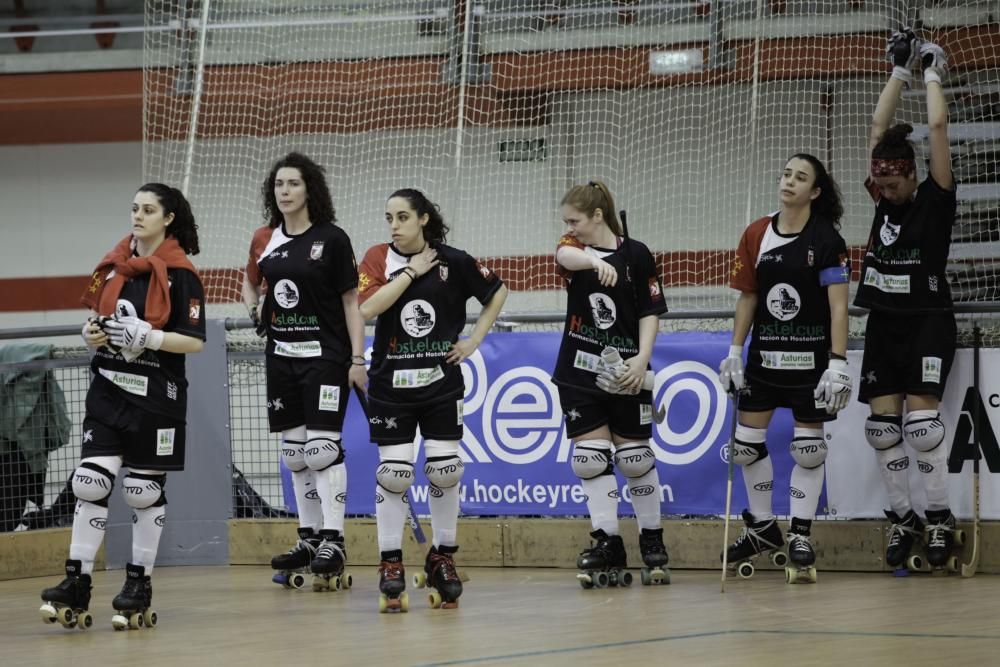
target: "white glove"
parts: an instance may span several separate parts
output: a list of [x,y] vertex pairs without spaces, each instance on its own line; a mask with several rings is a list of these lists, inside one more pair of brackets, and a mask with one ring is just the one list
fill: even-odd
[[847,360],[831,359],[814,392],[814,398],[819,402],[826,403],[826,409],[829,414],[835,414],[846,407],[851,397],[852,391],[852,378],[847,372]]
[[924,78],[925,84],[932,82],[941,83],[941,78],[947,71],[947,58],[945,53],[939,45],[931,42],[925,42],[920,45],[919,52],[924,73]]
[[726,392],[731,393],[739,392],[744,387],[744,366],[742,357],[743,349],[741,345],[731,345],[729,355],[720,362],[719,373],[719,380]]
[[642,386],[638,388],[623,388],[619,382],[619,378],[628,369],[616,348],[606,347],[602,352],[602,360],[604,364],[604,370],[597,375],[596,383],[599,388],[609,393],[614,394],[634,395],[643,390],[652,390],[654,385],[654,373],[650,370],[646,372]]
[[912,82],[912,69],[916,63],[919,40],[910,28],[903,28],[902,30],[894,32],[890,37],[887,43],[886,50],[887,59],[894,65],[892,77],[903,81],[908,87]]
[[135,317],[128,316],[120,319],[105,319],[101,324],[112,346],[119,348],[123,351],[140,352],[145,349],[154,350],[160,350],[165,332],[152,328],[151,324]]

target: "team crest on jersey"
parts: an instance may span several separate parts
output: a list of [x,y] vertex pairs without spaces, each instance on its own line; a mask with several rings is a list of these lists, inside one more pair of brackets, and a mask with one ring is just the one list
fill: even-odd
[[600,293],[594,293],[589,296],[589,300],[595,325],[602,330],[610,327],[616,322],[616,307],[613,301],[608,295]]
[[657,299],[661,296],[662,292],[659,283],[658,279],[655,277],[650,277],[648,280],[648,286],[649,294],[652,299]]
[[476,261],[476,265],[477,269],[483,277],[487,279],[490,277],[491,273],[490,269],[478,261]]
[[449,271],[448,266],[444,264],[439,264],[439,277],[442,282],[447,282]]
[[889,222],[889,216],[885,214],[883,226],[882,225],[880,232],[880,239],[885,246],[891,245],[898,239],[900,228],[900,224],[894,224]]
[[324,245],[324,241],[317,241],[312,244],[309,256],[310,260],[320,260],[322,257]]
[[402,309],[400,315],[401,323],[404,329],[411,337],[418,338],[426,336],[433,328],[435,323],[436,315],[434,308],[430,303],[424,300],[415,300],[408,302]]
[[771,288],[768,293],[766,302],[768,310],[772,316],[781,321],[785,321],[793,319],[797,314],[801,307],[801,299],[799,294],[795,288],[789,284],[785,283],[778,283]]
[[201,307],[200,303],[200,299],[189,299],[189,323],[194,326],[196,326],[200,319],[200,311]]
[[294,308],[299,302],[299,291],[295,283],[288,279],[283,279],[278,281],[275,287],[275,300],[281,307],[287,309]]

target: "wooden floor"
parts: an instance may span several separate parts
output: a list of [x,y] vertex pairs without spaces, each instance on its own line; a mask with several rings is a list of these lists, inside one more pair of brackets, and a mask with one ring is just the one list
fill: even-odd
[[270,569],[256,566],[158,568],[154,574],[154,605],[160,620],[156,629],[122,632],[112,630],[110,601],[123,581],[123,571],[97,572],[91,608],[96,624],[88,631],[43,624],[37,613],[40,589],[58,582],[54,577],[0,582],[0,631],[3,665],[98,664],[102,667],[147,665],[393,665],[634,665],[880,665],[992,664],[1000,653],[1000,631],[996,602],[1000,597],[1000,576],[982,575],[972,579],[918,575],[898,579],[886,574],[820,573],[818,585],[786,585],[781,572],[759,572],[750,580],[731,580],[721,595],[716,571],[674,571],[671,586],[584,591],[575,583],[573,570],[472,568],[459,610],[430,610],[420,592],[412,589],[410,613],[378,615],[375,568],[353,568],[354,589],[335,593],[287,590],[270,583]]

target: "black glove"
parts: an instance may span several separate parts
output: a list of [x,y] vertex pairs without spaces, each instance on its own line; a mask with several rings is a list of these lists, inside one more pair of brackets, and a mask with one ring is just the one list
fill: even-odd
[[895,67],[901,67],[907,69],[912,69],[913,64],[913,60],[917,53],[918,49],[918,41],[914,32],[909,27],[905,27],[898,31],[894,32],[889,39],[886,47],[887,57]]
[[266,338],[267,330],[267,326],[262,322],[257,304],[253,304],[249,309],[249,315],[254,324],[256,335],[261,338]]

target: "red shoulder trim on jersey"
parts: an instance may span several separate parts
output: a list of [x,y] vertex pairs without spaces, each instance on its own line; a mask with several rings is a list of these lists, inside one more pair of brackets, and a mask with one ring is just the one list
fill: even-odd
[[263,226],[254,231],[251,242],[246,270],[246,276],[252,284],[259,287],[262,283],[263,277],[258,266],[258,262],[264,250],[267,246],[273,233],[274,229],[268,226]]
[[763,239],[768,228],[772,224],[773,217],[769,215],[758,219],[751,223],[744,232],[733,259],[730,271],[730,287],[743,291],[755,292],[757,288],[756,271],[756,265]]
[[[559,249],[563,247],[573,247],[581,250],[585,250],[586,246],[577,239],[565,233],[558,241],[554,258],[558,255]],[[560,265],[556,258],[556,273],[562,278],[568,280],[573,272]]]
[[358,297],[359,305],[364,303],[368,298],[377,292],[379,288],[387,283],[386,272],[386,259],[390,244],[379,244],[368,249],[358,270]]

